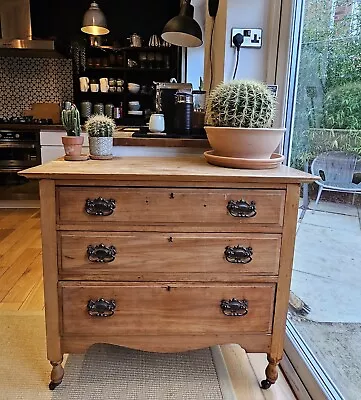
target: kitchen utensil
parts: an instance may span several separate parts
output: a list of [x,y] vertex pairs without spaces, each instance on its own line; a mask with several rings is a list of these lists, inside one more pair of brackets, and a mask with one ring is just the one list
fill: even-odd
[[163,67],[163,57],[162,53],[158,52],[156,52],[155,55],[155,64],[156,68],[160,69],[161,68]]
[[103,93],[107,93],[109,90],[109,85],[108,78],[100,78],[99,83],[100,81],[100,91]]
[[129,92],[133,94],[137,94],[140,90],[140,85],[138,84],[132,83],[128,83],[128,88]]
[[90,45],[95,47],[100,46],[101,46],[102,42],[102,40],[101,36],[94,35],[90,35],[89,37],[90,43]]
[[164,40],[162,40],[162,46],[165,47],[171,47],[171,44],[168,42]]
[[80,91],[83,92],[87,92],[89,89],[89,78],[87,77],[81,77],[79,78],[80,84]]
[[161,45],[161,40],[158,36],[154,34],[154,35],[151,36],[149,42],[149,47],[160,47]]
[[185,92],[191,94],[192,92],[192,84],[179,83],[161,82],[155,82],[156,88],[156,112],[164,114],[165,122],[165,131],[170,134],[174,133],[175,115],[175,110],[176,106],[175,101],[175,94],[179,91]]
[[154,68],[156,67],[155,62],[155,56],[154,52],[150,52],[147,54],[148,66],[150,68]]
[[60,104],[56,103],[36,103],[32,104],[32,115],[34,119],[48,119],[53,121],[53,124],[60,124],[61,120],[60,116],[61,114],[61,109]]
[[90,88],[91,92],[98,92],[99,90],[99,84],[97,80],[96,79],[92,79],[91,81],[90,79]]
[[114,105],[110,103],[109,103],[105,105],[105,115],[111,118],[113,118],[114,112]]
[[140,68],[142,68],[142,69],[147,67],[147,53],[143,52],[142,51],[139,55]]
[[116,64],[123,67],[124,59],[122,54],[117,54],[116,59]]
[[122,118],[122,107],[114,107],[114,119],[117,120],[121,118]]
[[165,129],[165,124],[164,115],[162,114],[152,114],[150,118],[149,127],[150,132],[155,133],[159,133],[164,131]]
[[96,103],[94,106],[94,114],[103,115],[104,113],[104,104],[102,103]]
[[130,47],[142,47],[142,38],[137,34],[135,33],[131,35],[129,39],[130,41]]
[[91,116],[92,110],[92,103],[88,101],[84,101],[80,103],[80,114],[82,118],[88,118]]
[[138,63],[135,61],[131,59],[128,59],[128,67],[131,68],[137,67]]
[[140,105],[139,101],[131,101],[128,103],[129,109],[129,110],[134,111],[139,111],[140,109]]
[[175,118],[174,123],[175,133],[182,134],[190,135],[192,130],[193,108],[193,98],[192,94],[180,92],[177,92],[175,96]]

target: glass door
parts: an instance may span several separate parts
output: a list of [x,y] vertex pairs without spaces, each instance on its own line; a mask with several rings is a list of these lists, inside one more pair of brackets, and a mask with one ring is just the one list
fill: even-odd
[[320,177],[320,182],[302,187],[299,209],[299,214],[290,302],[286,351],[294,366],[298,365],[300,356],[308,365],[308,375],[321,379],[325,398],[360,400],[361,364],[361,184],[361,0],[303,0],[295,2],[294,32],[287,116],[287,135],[285,152],[290,166],[302,170],[306,170]]

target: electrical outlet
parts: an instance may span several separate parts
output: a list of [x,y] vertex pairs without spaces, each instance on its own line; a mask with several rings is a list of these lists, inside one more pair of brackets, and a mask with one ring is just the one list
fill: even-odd
[[246,48],[261,48],[262,46],[262,36],[263,34],[262,29],[248,28],[234,28],[232,29],[231,38],[231,47],[235,47],[233,43],[233,38],[236,34],[241,33],[244,37],[244,41],[241,47]]

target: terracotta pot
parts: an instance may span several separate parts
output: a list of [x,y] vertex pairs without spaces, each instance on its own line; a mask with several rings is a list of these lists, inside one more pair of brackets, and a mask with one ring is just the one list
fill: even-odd
[[216,155],[227,157],[254,159],[269,159],[279,145],[286,129],[263,128],[240,128],[218,127],[206,126],[205,129],[207,134],[208,140]]
[[77,158],[81,155],[83,143],[84,141],[84,136],[64,136],[63,138],[62,136],[62,141],[67,159],[71,159],[72,158],[76,159]]

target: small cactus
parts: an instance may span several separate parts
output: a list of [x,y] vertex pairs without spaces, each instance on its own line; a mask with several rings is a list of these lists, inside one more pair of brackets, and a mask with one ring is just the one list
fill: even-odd
[[235,80],[228,83],[222,83],[215,88],[210,94],[207,102],[206,121],[208,125],[219,127],[254,128],[270,128],[273,122],[275,113],[276,103],[275,97],[264,83],[252,81]]
[[106,116],[102,115],[94,115],[89,118],[85,124],[85,128],[90,138],[91,137],[112,137],[116,126],[114,120]]
[[65,128],[68,136],[80,136],[81,131],[80,118],[79,112],[77,108],[74,104],[73,105],[72,103],[70,107],[63,110],[62,111],[61,117],[63,125]]

